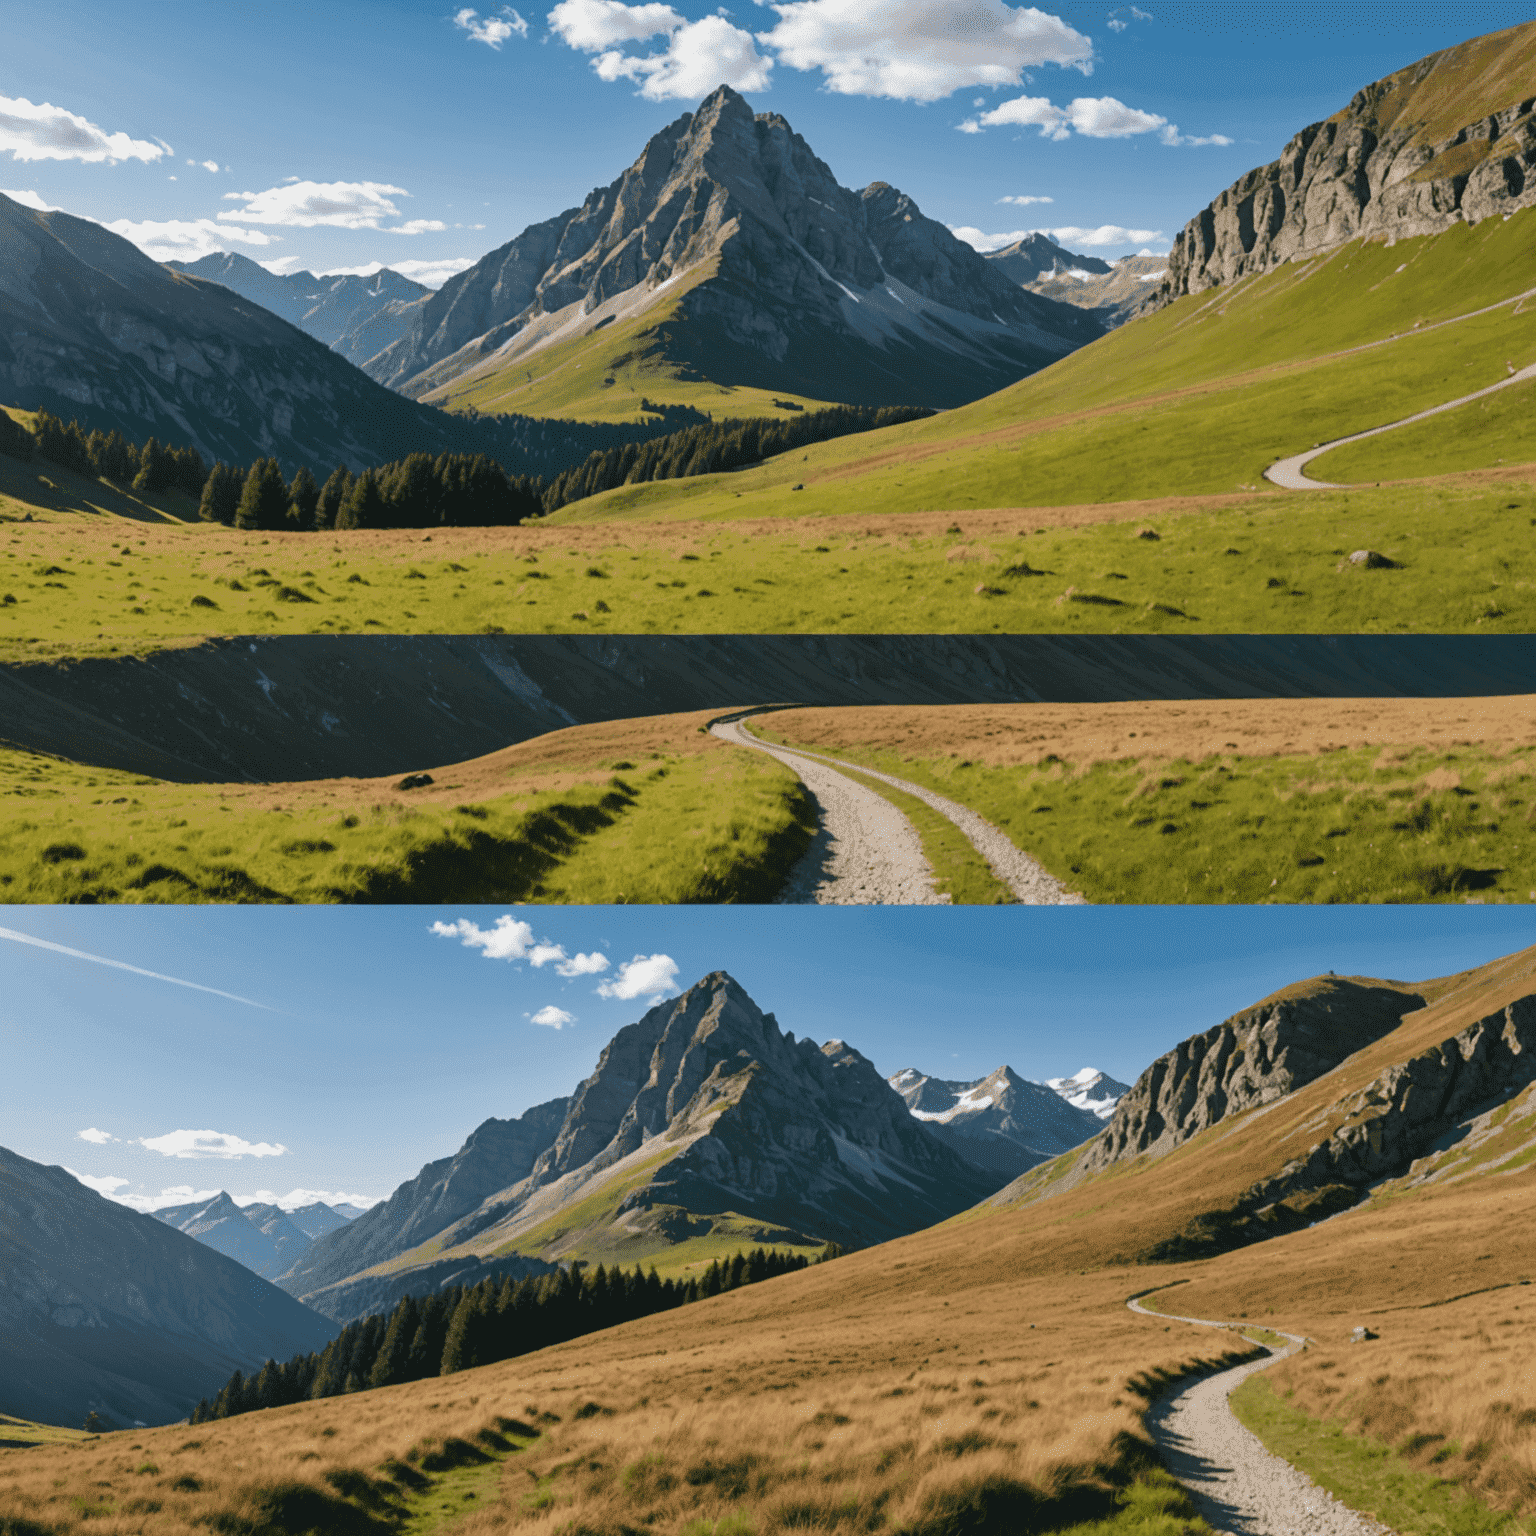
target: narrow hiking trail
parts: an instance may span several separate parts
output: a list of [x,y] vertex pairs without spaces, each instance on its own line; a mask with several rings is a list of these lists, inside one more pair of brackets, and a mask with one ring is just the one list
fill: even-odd
[[[1346,1507],[1291,1464],[1271,1452],[1232,1415],[1228,1395],[1248,1377],[1295,1353],[1307,1341],[1301,1336],[1284,1333],[1290,1344],[1282,1350],[1269,1345],[1269,1357],[1204,1377],[1162,1399],[1147,1413],[1145,1422],[1170,1471],[1189,1491],[1200,1513],[1216,1532],[1237,1536],[1393,1536],[1389,1528]],[[1145,1316],[1215,1328],[1228,1328],[1226,1323],[1150,1311],[1135,1296],[1126,1303],[1130,1310]]]
[[1536,363],[1515,372],[1495,384],[1388,424],[1327,442],[1305,452],[1278,461],[1264,471],[1264,477],[1284,489],[1346,489],[1351,487],[1341,483],[1312,480],[1304,472],[1307,463],[1334,449],[1404,427],[1452,410],[1520,383],[1536,380]]
[[[1083,900],[1021,851],[996,827],[965,806],[898,777],[818,753],[763,743],[744,728],[752,711],[712,725],[712,733],[735,744],[768,753],[795,771],[820,807],[823,830],[794,873],[779,900],[788,903],[948,902],[933,889],[933,875],[912,822],[878,792],[837,770],[846,768],[919,799],[955,824],[987,862],[993,873],[1019,903],[1038,905],[1083,904]],[[894,896],[871,893],[891,890],[915,893]]]

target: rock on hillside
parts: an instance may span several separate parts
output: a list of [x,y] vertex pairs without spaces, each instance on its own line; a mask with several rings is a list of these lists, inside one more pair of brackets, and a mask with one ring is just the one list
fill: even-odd
[[1360,91],[1344,110],[1297,133],[1276,162],[1249,172],[1187,224],[1174,244],[1161,297],[1171,299],[1332,249],[1354,238],[1392,239],[1440,233],[1460,221],[1471,223],[1536,205],[1536,21],[1439,52]]
[[215,252],[193,262],[169,261],[166,267],[220,284],[283,318],[359,366],[406,334],[415,309],[433,290],[385,267],[372,275],[336,274],[318,277],[306,270],[279,276],[239,253]]
[[173,1422],[221,1386],[234,1370],[250,1371],[266,1360],[320,1348],[336,1333],[332,1324],[233,1260],[154,1219],[102,1198],[60,1167],[46,1167],[0,1147],[0,1412],[57,1424],[78,1424],[92,1408],[117,1425]]
[[562,1097],[534,1107],[513,1120],[488,1119],[474,1131],[455,1155],[427,1164],[415,1178],[399,1186],[390,1197],[343,1227],[317,1239],[277,1282],[293,1295],[318,1291],[409,1251],[477,1209],[485,1199],[528,1176],[536,1158],[550,1146],[563,1123],[570,1100]]
[[1131,1088],[1094,1068],[1085,1068],[1070,1077],[1047,1079],[1044,1084],[1060,1095],[1069,1103],[1080,1109],[1091,1111],[1100,1121],[1109,1119],[1120,1100]]
[[1050,1087],[1024,1080],[1005,1064],[987,1077],[971,1082],[940,1081],[909,1067],[885,1079],[907,1104],[910,1114],[938,1138],[975,1165],[1011,1178],[1091,1138],[1102,1128],[1094,1112],[1073,1105]]
[[1161,1157],[1228,1115],[1272,1102],[1325,1074],[1354,1053],[1395,1029],[1404,1015],[1424,1005],[1424,998],[1397,984],[1329,976],[1291,986],[1203,1033],[1191,1037],[1150,1065],[1118,1102],[1104,1132],[1083,1155],[1082,1168],[1090,1173],[1146,1155]]
[[473,372],[516,367],[554,340],[567,342],[658,305],[658,325],[641,337],[640,354],[689,378],[791,391],[855,403],[953,405],[979,397],[1042,367],[1101,334],[1092,317],[1025,292],[896,189],[879,181],[858,192],[845,189],[780,115],[754,114],[741,96],[725,86],[653,137],[627,172],[576,207],[533,227],[449,281],[416,312],[409,334],[368,365],[373,376],[415,397]]
[[136,442],[154,435],[169,443],[196,447],[210,464],[218,458],[244,465],[261,456],[275,456],[290,470],[302,463],[323,476],[340,461],[358,469],[403,457],[411,451],[484,450],[495,435],[397,396],[308,334],[226,287],[160,266],[128,241],[96,224],[61,212],[39,212],[0,194],[0,401],[78,419],[87,427],[116,428]]

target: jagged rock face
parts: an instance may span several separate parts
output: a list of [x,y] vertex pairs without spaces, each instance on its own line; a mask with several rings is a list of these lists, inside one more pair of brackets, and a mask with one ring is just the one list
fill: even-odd
[[1082,1171],[1091,1173],[1146,1154],[1161,1156],[1231,1114],[1274,1101],[1331,1070],[1350,1055],[1392,1031],[1406,1013],[1424,1006],[1424,999],[1406,990],[1350,979],[1328,977],[1283,992],[1186,1041],[1154,1062],[1118,1103],[1106,1129],[1081,1160]]
[[315,1292],[405,1252],[432,1237],[477,1208],[492,1195],[524,1179],[559,1129],[571,1101],[563,1097],[532,1108],[515,1120],[489,1119],[474,1131],[456,1155],[426,1165],[416,1177],[397,1188],[386,1202],[376,1205],[347,1225],[316,1240],[278,1283],[294,1296]]
[[285,1272],[310,1245],[312,1239],[297,1227],[276,1206],[241,1208],[223,1191],[211,1201],[164,1208],[152,1213],[155,1218],[238,1262],[269,1280]]
[[1168,258],[1135,256],[1119,259],[1106,274],[1081,275],[1081,270],[1064,269],[1042,274],[1028,286],[1030,291],[1088,310],[1107,330],[1117,328],[1146,308],[1156,306],[1169,270]]
[[305,270],[280,277],[238,253],[217,252],[190,263],[170,260],[165,266],[221,285],[280,316],[359,366],[406,334],[414,309],[433,291],[387,268],[368,276],[355,274],[318,277]]
[[[1344,111],[1295,135],[1276,162],[1250,172],[1188,223],[1174,244],[1161,297],[1168,300],[1330,249],[1354,238],[1394,239],[1440,233],[1460,221],[1472,223],[1536,205],[1536,91],[1531,77],[1536,22],[1438,53],[1361,91]],[[1465,116],[1448,133],[1441,129],[1446,94],[1465,101]]]
[[938,1080],[909,1067],[887,1079],[913,1115],[928,1131],[975,1165],[1010,1178],[1090,1139],[1102,1128],[1096,1114],[1075,1106],[1050,1087],[1022,1079],[1005,1064],[988,1077],[971,1082]]
[[277,1206],[258,1203],[241,1208],[248,1220],[261,1225],[276,1215],[281,1216],[311,1241],[345,1226],[365,1209],[351,1205],[331,1206],[318,1201],[309,1205],[284,1212]]
[[1026,287],[1049,274],[1074,270],[1096,275],[1107,275],[1113,267],[1102,259],[1071,253],[1043,232],[1035,232],[1003,249],[986,254],[984,260],[1020,286]]
[[698,369],[717,382],[793,390],[854,402],[956,404],[1011,382],[1101,334],[1092,319],[1026,293],[894,188],[878,182],[857,193],[843,187],[780,115],[754,115],[741,96],[725,87],[652,138],[629,171],[581,205],[533,227],[449,282],[421,307],[408,335],[368,365],[373,377],[417,396],[472,369],[493,353],[508,362],[527,355],[555,330],[547,318],[559,315],[562,340],[594,328],[612,316],[636,313],[687,273],[701,278],[680,298],[681,312],[655,344],[671,361]]
[[0,1411],[53,1423],[77,1423],[93,1408],[118,1425],[171,1422],[186,1415],[201,1397],[217,1390],[231,1373],[323,1346],[336,1331],[332,1325],[238,1263],[167,1225],[102,1198],[59,1167],[45,1167],[0,1147]]
[[1046,1085],[1076,1107],[1090,1112],[1101,1121],[1111,1118],[1120,1099],[1130,1091],[1130,1087],[1094,1068],[1086,1068],[1070,1077],[1046,1079]]
[[401,400],[319,342],[273,314],[222,286],[169,270],[100,225],[61,213],[38,212],[0,194],[0,399],[29,409],[46,408],[91,427],[117,428],[136,442],[151,436],[197,448],[209,463],[220,458],[243,465],[266,455],[325,474],[340,460],[357,469],[423,450],[459,446],[441,413]]

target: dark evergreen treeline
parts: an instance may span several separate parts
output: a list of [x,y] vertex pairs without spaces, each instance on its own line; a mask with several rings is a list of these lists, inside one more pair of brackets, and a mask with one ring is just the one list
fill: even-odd
[[199,517],[241,529],[306,531],[515,525],[616,486],[733,470],[802,446],[932,415],[928,408],[838,406],[788,419],[707,420],[644,442],[629,441],[591,452],[583,463],[547,481],[533,475],[511,475],[497,459],[483,453],[413,453],[400,460],[356,474],[339,465],[320,486],[306,466],[286,480],[277,458],[262,459],[247,468],[218,462],[209,470],[195,449],[166,447],[153,437],[139,447],[117,432],[87,431],[76,421],[67,422],[41,410],[30,433],[0,411],[0,451],[26,460],[37,454],[74,471],[144,493],[177,489],[199,498]]
[[[295,1357],[284,1365],[269,1359],[257,1374],[247,1377],[237,1370],[213,1401],[201,1400],[191,1417],[192,1423],[441,1375],[521,1355],[592,1332],[682,1306],[699,1299],[808,1267],[807,1257],[758,1248],[724,1262],[714,1261],[703,1275],[686,1281],[660,1280],[655,1271],[596,1268],[588,1273],[579,1261],[555,1273],[518,1280],[490,1278],[470,1287],[449,1287],[423,1298],[405,1297],[390,1314],[376,1314],[349,1324],[321,1351]],[[815,1263],[841,1255],[837,1244],[829,1244]]]
[[924,407],[837,406],[788,419],[757,418],[696,425],[646,443],[628,443],[591,454],[582,464],[555,477],[543,494],[544,512],[625,484],[688,477],[738,469],[786,451],[842,436],[928,417],[935,413]]

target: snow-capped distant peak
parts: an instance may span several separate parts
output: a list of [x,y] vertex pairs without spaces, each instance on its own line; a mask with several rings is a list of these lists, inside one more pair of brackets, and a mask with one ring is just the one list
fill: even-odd
[[1129,1085],[1121,1083],[1096,1068],[1087,1067],[1068,1077],[1047,1079],[1044,1084],[1075,1107],[1089,1111],[1105,1121],[1112,1115],[1118,1101],[1129,1089]]

